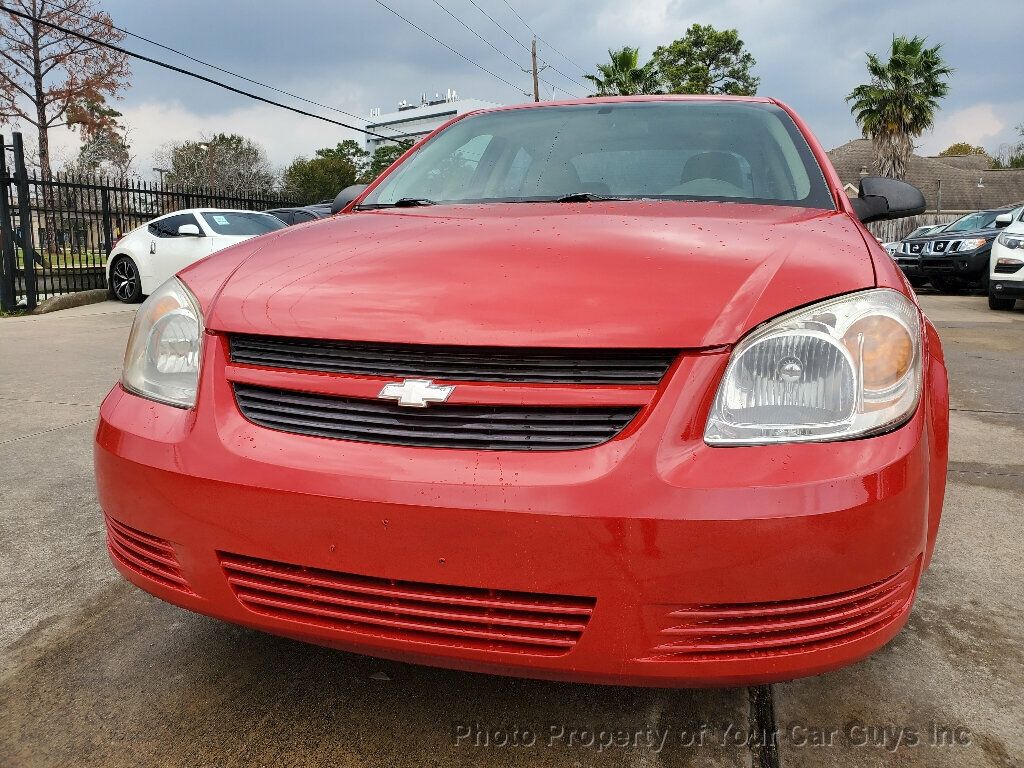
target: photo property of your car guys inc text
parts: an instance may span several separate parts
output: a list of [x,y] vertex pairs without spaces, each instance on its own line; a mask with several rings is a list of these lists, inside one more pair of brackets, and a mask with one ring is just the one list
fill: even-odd
[[1019,97],[1017,3],[991,0],[978,9],[914,0],[854,9],[837,2],[442,0],[315,0],[289,9],[264,3],[127,0],[0,0],[0,641],[0,768],[473,767],[1024,768],[1024,583],[1019,572],[1024,526],[1024,97]]

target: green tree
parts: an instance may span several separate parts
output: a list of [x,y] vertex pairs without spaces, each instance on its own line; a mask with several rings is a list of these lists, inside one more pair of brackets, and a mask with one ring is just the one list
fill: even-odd
[[655,62],[651,61],[640,67],[638,49],[626,46],[618,50],[609,50],[610,63],[596,65],[599,75],[583,75],[596,86],[595,96],[652,94],[661,92],[662,81]]
[[972,145],[967,142],[960,141],[952,144],[937,155],[941,157],[972,155],[986,155],[988,154],[984,147]]
[[993,168],[1000,169],[1024,169],[1024,123],[1020,123],[1017,127],[1018,134],[1021,136],[1022,140],[1018,142],[1003,145],[996,156],[993,161]]
[[750,72],[757,63],[735,29],[718,30],[712,25],[692,24],[683,37],[666,46],[660,46],[655,50],[653,58],[667,86],[669,93],[751,95],[756,94],[760,80]]
[[185,188],[209,188],[233,194],[255,194],[268,192],[275,186],[277,179],[264,148],[255,141],[236,134],[218,134],[196,141],[175,142],[163,148],[156,156],[157,161],[170,169],[166,179],[169,185]]
[[864,136],[872,140],[880,172],[883,176],[900,179],[905,177],[907,162],[913,148],[913,141],[932,126],[939,101],[949,93],[948,78],[953,71],[941,57],[941,44],[926,48],[924,37],[893,37],[888,61],[883,61],[873,53],[867,53],[867,66],[870,82],[857,86],[845,99],[851,103],[851,110]]
[[332,148],[324,148],[317,150],[312,158],[298,157],[284,170],[282,183],[284,190],[291,195],[307,203],[312,203],[333,198],[344,188],[355,183],[363,176],[368,154],[356,141],[350,139],[341,142]]
[[370,183],[380,176],[384,171],[412,146],[413,142],[409,140],[403,140],[384,144],[376,148],[360,178],[360,183]]
[[130,176],[133,159],[127,137],[127,129],[118,121],[122,114],[101,101],[90,99],[84,99],[68,108],[67,119],[68,126],[79,131],[83,141],[75,159],[66,165],[66,170],[74,173],[119,178]]

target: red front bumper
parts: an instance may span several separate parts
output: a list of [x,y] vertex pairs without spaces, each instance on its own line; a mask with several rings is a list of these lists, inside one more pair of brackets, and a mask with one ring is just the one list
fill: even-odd
[[929,360],[923,403],[910,423],[888,435],[849,442],[743,448],[708,448],[700,438],[705,410],[727,357],[724,353],[683,356],[638,425],[597,449],[545,453],[414,448],[357,443],[275,432],[246,422],[233,401],[222,342],[210,336],[197,409],[186,411],[150,402],[115,387],[102,405],[95,452],[99,498],[109,519],[112,559],[126,578],[163,599],[198,612],[285,636],[374,655],[470,670],[582,681],[672,686],[727,685],[783,680],[836,668],[864,657],[891,639],[904,624],[937,527],[944,471],[944,372],[939,361]]

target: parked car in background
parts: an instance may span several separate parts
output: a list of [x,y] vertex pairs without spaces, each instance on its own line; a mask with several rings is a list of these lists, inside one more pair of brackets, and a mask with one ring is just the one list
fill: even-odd
[[[933,233],[940,230],[947,225],[944,224],[936,224],[932,225],[924,225],[917,228],[903,238],[906,239],[917,237]],[[890,256],[895,256],[902,240],[898,241],[882,242],[882,244]]]
[[935,234],[945,228],[949,224],[949,222],[941,224],[923,225],[917,228],[903,238],[903,240],[920,237],[931,234]]
[[1017,299],[1024,299],[1024,210],[1020,210],[996,238],[991,250],[988,298],[989,308],[995,310],[1012,310]]
[[989,258],[993,242],[1001,227],[1006,225],[998,220],[1001,215],[1010,213],[1017,215],[1021,209],[1001,208],[970,213],[944,226],[941,230],[922,236],[909,237],[903,240],[894,258],[912,285],[919,287],[927,281],[938,291],[945,291],[966,287],[986,287],[989,279]]
[[266,210],[265,213],[276,216],[289,226],[299,224],[306,223],[331,216],[330,204],[318,204],[308,206],[279,208]]
[[945,483],[949,401],[940,339],[896,267],[862,224],[924,211],[922,192],[894,179],[862,177],[858,199],[849,200],[823,149],[792,110],[768,98],[632,96],[494,109],[456,117],[323,223],[276,232],[271,248],[245,242],[190,267],[160,288],[136,314],[121,379],[102,404],[93,453],[111,558],[125,579],[171,603],[267,632],[383,657],[485,672],[632,685],[747,685],[814,675],[860,660],[892,639],[906,622],[937,533]]
[[140,301],[180,270],[219,250],[259,235],[284,228],[286,224],[277,217],[261,212],[213,209],[188,209],[174,212],[160,217],[127,233],[116,242],[107,260],[106,269],[108,289],[113,297],[126,304]]

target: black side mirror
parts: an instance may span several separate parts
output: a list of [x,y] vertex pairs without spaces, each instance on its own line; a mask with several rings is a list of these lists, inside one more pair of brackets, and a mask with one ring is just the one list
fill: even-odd
[[921,191],[912,185],[895,179],[868,176],[861,179],[859,187],[859,197],[851,200],[854,210],[860,220],[865,223],[873,221],[895,219],[922,214],[926,208],[925,198]]
[[353,184],[343,189],[335,198],[331,206],[331,213],[336,214],[342,210],[358,197],[367,189],[368,185],[364,184]]

